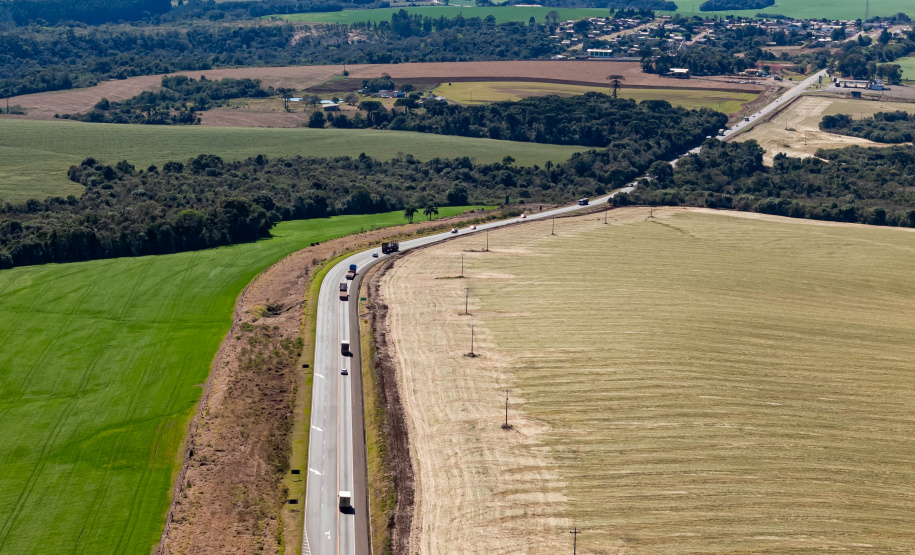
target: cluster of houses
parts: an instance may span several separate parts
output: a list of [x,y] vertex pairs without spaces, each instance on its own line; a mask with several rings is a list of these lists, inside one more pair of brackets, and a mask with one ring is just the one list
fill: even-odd
[[[569,50],[566,56],[554,56],[555,60],[573,57],[595,59],[621,59],[637,57],[644,43],[657,36],[660,25],[665,27],[668,53],[674,55],[687,44],[706,44],[718,40],[715,30],[721,27],[731,29],[751,26],[761,27],[771,34],[780,31],[789,34],[793,32],[810,33],[812,40],[825,45],[834,41],[838,30],[842,30],[843,40],[854,36],[862,31],[857,21],[840,21],[824,22],[809,20],[802,21],[782,18],[748,20],[726,19],[717,21],[715,25],[694,25],[688,30],[680,25],[669,22],[671,16],[660,16],[652,22],[636,19],[601,17],[586,18],[590,28],[581,34],[575,30],[575,21],[570,20],[560,23],[556,32],[551,38]],[[601,41],[600,48],[583,48],[584,43],[593,41]],[[781,46],[770,40],[765,47]]]

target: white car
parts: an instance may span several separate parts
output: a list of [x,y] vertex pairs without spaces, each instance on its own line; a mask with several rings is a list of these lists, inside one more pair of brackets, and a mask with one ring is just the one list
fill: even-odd
[[474,225],[473,225],[471,226],[470,227],[471,230],[475,230],[478,228]]
[[526,214],[524,213],[522,213],[520,217],[522,219],[526,219]]

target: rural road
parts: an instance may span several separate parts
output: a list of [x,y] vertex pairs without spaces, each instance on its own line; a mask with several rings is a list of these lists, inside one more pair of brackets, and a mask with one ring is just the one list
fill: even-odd
[[[369,555],[368,497],[366,487],[365,447],[358,328],[358,285],[365,270],[387,257],[377,248],[352,255],[330,269],[320,287],[317,310],[314,368],[303,538],[303,555]],[[455,237],[452,233],[445,232],[399,243],[401,252]],[[345,277],[350,264],[356,264],[360,272],[350,284],[351,295],[348,302],[339,301],[339,284],[347,281]],[[577,204],[529,215],[523,221],[540,220],[584,209]],[[461,227],[458,236],[481,232],[522,221],[519,217],[478,225],[475,231]],[[339,509],[338,491],[352,492],[352,510],[345,513]],[[591,206],[603,204],[615,194],[632,191],[633,187],[628,187],[594,199]],[[350,343],[353,356],[343,356],[340,346],[344,340]],[[348,376],[341,375],[342,368],[348,369]],[[374,252],[379,252],[379,258],[371,258]]]
[[[366,461],[357,312],[359,283],[365,270],[386,257],[377,248],[352,255],[330,269],[321,285],[318,299],[312,400],[302,555],[369,555],[368,497],[366,487]],[[725,139],[743,131],[796,98],[826,73],[825,69],[809,77],[751,116],[751,122],[740,122],[718,138]],[[454,237],[451,233],[446,232],[399,243],[401,252]],[[359,273],[349,285],[351,291],[350,302],[341,302],[338,295],[340,283],[347,282],[345,276],[350,264],[357,264]],[[580,210],[581,206],[573,205],[526,216],[526,220],[539,220]],[[481,232],[518,222],[519,218],[478,225],[476,230],[461,228],[458,235]],[[339,491],[350,491],[352,498],[352,509],[344,513],[339,508],[338,495]],[[600,205],[619,192],[631,192],[632,186],[595,199],[592,205]],[[341,341],[351,344],[352,356],[344,356],[341,350]],[[341,375],[342,368],[347,368],[348,376]],[[379,258],[372,258],[372,252],[379,252]]]
[[821,70],[788,90],[774,101],[764,107],[755,114],[751,115],[749,122],[739,122],[732,128],[725,131],[723,136],[718,137],[724,140],[738,133],[745,131],[754,125],[758,121],[764,119],[769,115],[786,105],[799,96],[811,85],[818,82],[819,77],[826,76],[826,70]]

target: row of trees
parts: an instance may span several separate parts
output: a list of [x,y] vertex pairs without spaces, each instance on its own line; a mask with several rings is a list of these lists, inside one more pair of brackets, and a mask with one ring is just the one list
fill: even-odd
[[835,60],[835,69],[845,77],[851,77],[855,79],[867,79],[882,78],[892,83],[898,83],[901,78],[901,69],[899,65],[890,63],[915,51],[915,31],[911,30],[895,38],[885,28],[876,41],[867,36],[861,35],[855,40],[844,42]]
[[422,103],[423,110],[416,110],[418,103],[408,98],[400,102],[405,109],[388,111],[380,102],[368,101],[360,105],[368,114],[368,118],[349,121],[354,126],[530,142],[617,148],[621,141],[642,145],[637,151],[658,149],[660,158],[672,156],[699,144],[706,135],[714,134],[726,124],[726,116],[708,109],[692,110],[671,106],[667,101],[651,100],[637,102],[590,91],[584,95],[565,98],[556,96],[532,97],[515,102],[506,101],[476,106],[462,106],[427,98]]
[[185,24],[94,28],[86,30],[75,27],[23,27],[0,31],[0,97],[94,85],[103,80],[122,79],[135,76],[210,69],[218,67],[460,61],[533,59],[547,57],[558,52],[557,44],[550,38],[550,27],[542,24],[496,23],[478,18],[423,18],[400,11],[389,21],[348,25],[325,25],[308,34],[298,33],[294,25],[227,25],[189,26]]
[[[677,109],[662,101],[636,102],[592,94],[572,99],[545,98],[452,112],[444,105],[428,119],[442,131],[487,130],[498,123],[510,130],[526,129],[528,139],[589,140],[606,148],[576,154],[562,164],[546,163],[544,167],[517,167],[509,156],[500,163],[479,165],[466,158],[420,162],[408,155],[384,163],[368,157],[319,159],[297,157],[272,161],[261,155],[241,162],[226,162],[214,155],[201,155],[185,163],[173,162],[139,171],[126,161],[110,166],[91,158],[68,170],[69,179],[86,187],[80,199],[73,196],[0,205],[0,263],[2,267],[184,251],[251,240],[267,235],[275,222],[340,214],[360,214],[425,207],[430,218],[436,206],[509,202],[513,196],[524,202],[553,202],[600,194],[625,185],[660,160],[666,160],[696,145],[725,122],[725,116],[714,111]],[[586,115],[599,124],[586,131]]]
[[595,151],[576,155],[562,164],[547,163],[545,167],[517,167],[510,157],[500,163],[478,165],[466,158],[420,162],[408,155],[384,163],[362,155],[357,158],[312,159],[299,157],[273,160],[260,156],[237,162],[226,162],[214,155],[201,155],[184,163],[174,162],[138,170],[125,161],[112,166],[90,158],[69,170],[68,177],[86,187],[82,196],[54,197],[17,204],[0,203],[0,268],[35,264],[186,251],[252,240],[269,235],[270,228],[278,221],[326,217],[338,214],[376,213],[415,207],[433,208],[444,205],[495,204],[514,198],[521,202],[553,202],[601,193],[621,185],[651,163],[649,159],[629,160],[622,156]]
[[872,118],[866,118],[854,121],[850,115],[842,114],[824,116],[819,125],[820,129],[832,133],[863,138],[876,142],[894,144],[912,142],[915,138],[915,119],[907,111],[895,111],[891,112],[876,112]]
[[915,194],[910,185],[915,179],[915,149],[912,145],[877,149],[856,147],[834,150],[819,150],[817,156],[803,159],[777,154],[770,169],[763,165],[763,149],[754,141],[726,143],[708,139],[699,154],[682,159],[674,170],[669,164],[656,164],[649,169],[650,178],[643,180],[633,193],[615,199],[616,204],[686,205],[733,209],[802,218],[880,225],[915,227]]
[[195,113],[223,105],[230,99],[247,98],[260,98],[274,95],[273,89],[262,89],[260,80],[227,78],[220,80],[209,80],[202,76],[199,81],[185,76],[171,76],[162,78],[162,88],[156,91],[145,91],[138,95],[121,102],[110,102],[104,98],[88,113],[72,115],[64,113],[63,118],[91,122],[165,125],[172,124],[197,124],[200,120]]

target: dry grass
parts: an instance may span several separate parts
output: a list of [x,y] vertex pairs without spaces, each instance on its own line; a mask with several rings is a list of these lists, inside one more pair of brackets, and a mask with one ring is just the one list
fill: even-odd
[[[458,82],[440,85],[432,92],[461,104],[481,104],[506,100],[513,101],[534,96],[556,95],[565,97],[584,94],[593,91],[611,95],[611,90],[607,83],[587,86],[556,83],[530,82],[507,82],[485,81],[483,82]],[[706,108],[719,109],[727,114],[739,111],[744,104],[751,102],[759,96],[757,93],[737,92],[727,92],[712,90],[672,88],[668,89],[646,89],[626,87],[624,82],[618,93],[621,98],[629,98],[637,101],[660,99],[690,109]]]
[[781,152],[790,156],[803,157],[813,156],[819,148],[840,148],[851,145],[874,146],[887,146],[864,139],[833,134],[820,131],[818,126],[823,116],[843,113],[852,115],[856,119],[873,116],[875,112],[901,110],[915,113],[915,103],[883,102],[837,98],[826,96],[804,96],[796,101],[786,110],[768,122],[757,125],[747,132],[740,135],[741,140],[755,140],[766,150],[765,161],[770,165],[774,156]]
[[[658,210],[651,221],[643,209],[615,210],[609,226],[596,215],[556,221],[557,236],[550,236],[550,222],[532,222],[490,234],[491,253],[466,252],[481,247],[482,237],[466,237],[411,255],[385,277],[386,302],[392,307],[389,320],[398,348],[402,390],[418,477],[413,552],[554,553],[571,543],[567,526],[580,526],[579,553],[715,553],[910,552],[915,542],[915,471],[913,341],[915,300],[909,280],[915,269],[911,234],[904,231],[672,209]],[[470,317],[462,317],[464,286],[469,288],[481,359],[467,359]],[[503,387],[511,389],[513,432],[500,431]],[[458,274],[463,251],[466,279],[435,279]]]

